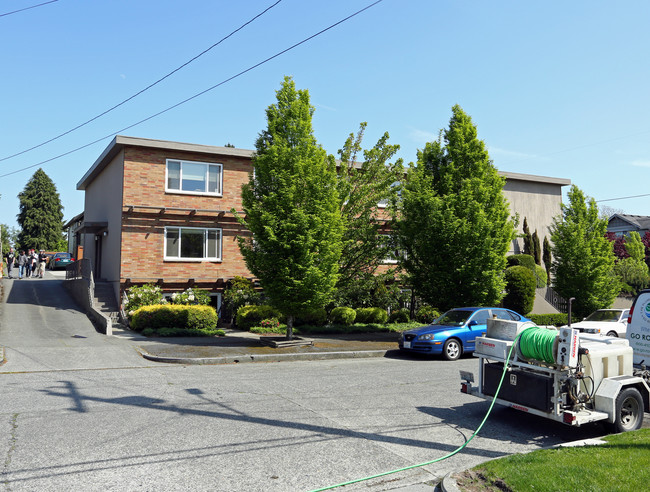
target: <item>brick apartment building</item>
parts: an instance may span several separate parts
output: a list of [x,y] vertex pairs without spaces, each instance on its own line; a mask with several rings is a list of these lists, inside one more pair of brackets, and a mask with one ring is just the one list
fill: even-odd
[[[190,286],[210,290],[217,298],[217,306],[227,281],[235,276],[251,277],[238,247],[236,236],[249,234],[235,219],[231,210],[242,211],[241,188],[252,171],[252,150],[116,136],[77,184],[77,189],[85,192],[84,212],[68,222],[72,242],[83,247],[83,256],[91,261],[95,279],[112,283],[117,300],[128,286],[156,282],[166,291],[181,291]],[[553,217],[560,212],[561,187],[570,184],[569,180],[509,173],[500,173],[508,179],[504,191],[513,208],[522,217],[527,216],[532,229],[546,230]],[[518,253],[519,246],[514,241],[512,251]]]

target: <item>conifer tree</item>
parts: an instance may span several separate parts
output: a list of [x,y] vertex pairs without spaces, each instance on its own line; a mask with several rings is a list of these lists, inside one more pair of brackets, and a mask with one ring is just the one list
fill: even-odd
[[541,258],[542,252],[539,237],[537,231],[536,229],[532,236],[533,251],[532,251],[535,262],[537,265],[541,265]]
[[545,235],[543,243],[543,260],[545,269],[546,269],[548,280],[549,286],[551,283],[551,277],[550,277],[552,262],[552,257],[551,246],[549,240]]
[[425,149],[418,152],[417,164],[409,170],[402,194],[401,216],[396,223],[400,243],[406,254],[403,263],[417,293],[428,303],[442,309],[460,306],[491,305],[498,303],[503,296],[505,286],[504,273],[509,242],[515,237],[514,225],[509,215],[508,204],[502,192],[505,182],[491,162],[483,141],[477,139],[477,130],[470,117],[457,105],[452,108],[453,113],[448,129],[443,131],[438,141],[426,144]]
[[529,228],[526,217],[524,217],[523,228],[523,253],[534,257],[534,249],[533,240]]
[[57,189],[53,182],[45,172],[39,168],[18,195],[19,201],[19,212],[17,216],[17,221],[20,227],[17,239],[18,244],[21,249],[43,249],[53,251],[59,250],[65,243],[65,238],[63,234],[63,209]]
[[261,132],[256,142],[256,151],[252,160],[254,171],[247,184],[242,186],[242,203],[245,216],[239,216],[240,222],[252,233],[252,237],[239,237],[239,245],[249,270],[258,278],[270,303],[284,314],[287,320],[287,338],[293,338],[293,319],[309,309],[321,308],[329,301],[336,282],[341,249],[342,223],[337,188],[335,163],[317,143],[312,131],[312,117],[314,109],[310,104],[308,90],[297,90],[291,77],[285,77],[282,87],[276,92],[277,102],[266,109],[268,128]]

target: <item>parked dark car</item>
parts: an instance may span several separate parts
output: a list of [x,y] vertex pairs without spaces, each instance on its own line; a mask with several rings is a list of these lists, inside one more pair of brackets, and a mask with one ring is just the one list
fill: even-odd
[[65,268],[68,265],[74,262],[74,259],[70,253],[57,252],[53,254],[50,258],[47,264],[48,269],[52,270],[61,269]]
[[531,321],[510,309],[491,307],[484,308],[478,307],[465,307],[450,310],[443,314],[429,325],[403,332],[399,339],[399,348],[404,351],[425,354],[441,354],[448,360],[456,360],[464,353],[472,353],[475,349],[475,339],[485,334],[487,329],[487,319],[494,317],[501,319],[515,321]]

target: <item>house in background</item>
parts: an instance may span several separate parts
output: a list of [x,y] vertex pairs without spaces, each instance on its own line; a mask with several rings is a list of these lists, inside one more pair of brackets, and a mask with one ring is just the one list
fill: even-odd
[[[85,192],[84,212],[68,222],[73,249],[82,246],[83,257],[90,260],[95,280],[110,284],[116,301],[129,286],[153,283],[160,285],[166,292],[181,291],[191,286],[208,290],[216,297],[217,308],[226,282],[236,276],[251,277],[237,243],[237,237],[249,234],[237,221],[232,211],[242,211],[241,186],[247,182],[252,171],[252,150],[118,136],[113,140],[77,184],[77,189]],[[560,213],[561,187],[570,184],[570,180],[501,172],[506,179],[504,193],[509,202],[512,214],[518,213],[522,223],[525,216],[532,231],[537,229],[541,240],[545,236],[554,216]],[[521,252],[520,240],[514,240],[510,253]]]
[[650,216],[631,215],[623,214],[614,214],[609,218],[608,223],[607,231],[616,234],[617,237],[628,235],[630,232],[635,231],[639,233],[642,238],[646,232],[650,231]]
[[[519,214],[519,232],[523,232],[523,222],[526,218],[531,234],[536,230],[540,240],[540,244],[543,244],[544,237],[548,237],[550,242],[550,234],[549,229],[555,217],[561,214],[562,188],[571,184],[569,179],[550,177],[499,171],[500,175],[506,178],[506,183],[503,190],[505,196],[509,203],[511,214]],[[511,248],[508,254],[518,254],[523,252],[523,238],[515,238],[512,243]]]

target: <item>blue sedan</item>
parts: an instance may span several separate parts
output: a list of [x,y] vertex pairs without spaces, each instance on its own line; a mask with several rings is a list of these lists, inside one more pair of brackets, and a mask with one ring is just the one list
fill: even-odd
[[472,353],[475,349],[475,340],[486,333],[488,319],[494,317],[501,319],[515,321],[530,321],[530,320],[509,309],[491,307],[487,308],[473,307],[451,309],[435,320],[429,325],[403,332],[399,339],[399,346],[402,351],[425,354],[441,354],[448,360],[457,360],[462,353]]

